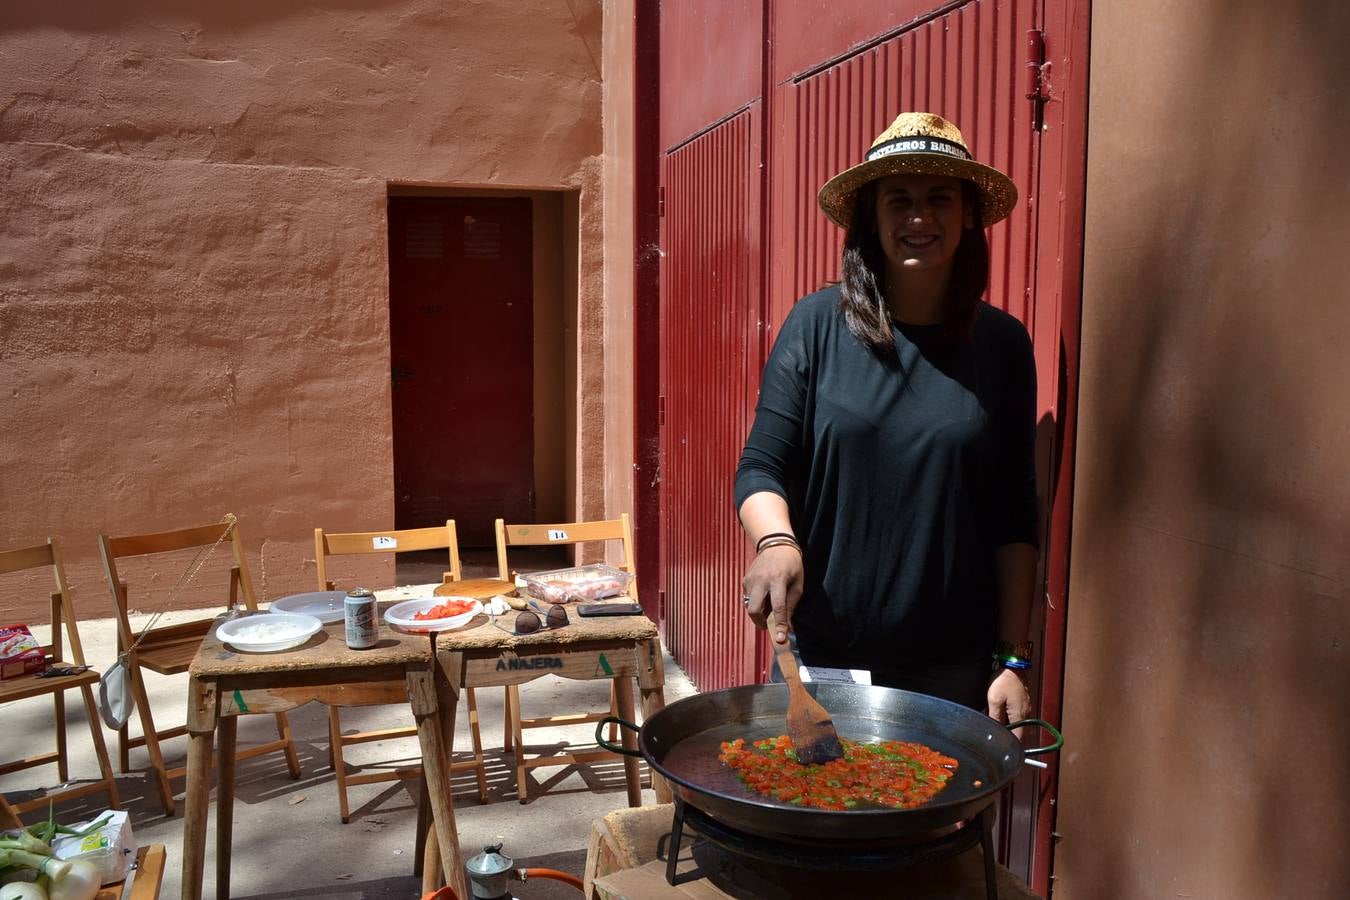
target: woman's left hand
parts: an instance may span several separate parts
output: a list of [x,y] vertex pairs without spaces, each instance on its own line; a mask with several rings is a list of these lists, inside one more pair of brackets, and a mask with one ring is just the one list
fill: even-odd
[[1003,668],[992,680],[987,690],[988,716],[1004,724],[1021,721],[1030,716],[1031,710],[1030,692],[1022,675],[1015,669]]

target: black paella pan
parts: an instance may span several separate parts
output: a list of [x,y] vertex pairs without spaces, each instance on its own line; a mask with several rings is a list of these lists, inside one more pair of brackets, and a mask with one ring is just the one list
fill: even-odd
[[[674,786],[683,800],[731,828],[777,840],[813,844],[883,844],[937,830],[980,814],[1018,773],[1027,757],[1058,750],[1063,739],[1051,724],[1032,718],[1008,727],[959,704],[916,693],[867,685],[818,683],[805,687],[830,713],[840,736],[855,741],[903,740],[921,743],[958,760],[958,770],[948,785],[932,802],[912,809],[859,809],[836,811],[802,808],[748,791],[718,758],[721,742],[743,737],[747,742],[783,735],[789,694],[785,684],[751,685],[697,695],[678,701],[653,715],[639,728],[611,716],[597,726],[597,741],[612,751],[642,757]],[[611,721],[639,732],[639,750],[628,751],[603,739],[602,728]],[[1024,750],[1010,728],[1039,725],[1055,737],[1049,746]]]

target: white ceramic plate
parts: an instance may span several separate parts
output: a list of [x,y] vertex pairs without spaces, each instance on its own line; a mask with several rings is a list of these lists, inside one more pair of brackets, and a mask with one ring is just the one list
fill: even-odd
[[[399,603],[389,608],[385,613],[385,621],[392,626],[406,632],[417,633],[451,630],[465,625],[483,610],[481,602],[475,599],[462,597],[444,596],[431,598],[410,600]],[[453,600],[466,601],[473,604],[472,608],[464,613],[451,617],[439,619],[417,620],[414,615]]]
[[295,613],[312,616],[327,624],[343,621],[345,617],[344,605],[345,591],[318,591],[297,594],[277,599],[270,606],[270,611],[275,612]]
[[216,634],[220,640],[243,652],[275,652],[293,648],[304,643],[322,628],[322,623],[315,616],[292,613],[277,613],[269,612],[229,620],[218,626]]

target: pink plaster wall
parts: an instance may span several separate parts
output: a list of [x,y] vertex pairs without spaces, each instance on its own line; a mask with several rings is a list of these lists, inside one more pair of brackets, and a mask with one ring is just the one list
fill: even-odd
[[1344,52],[1350,9],[1337,0],[1288,4],[1101,0],[1093,3],[1079,417],[1064,706],[1054,873],[1056,900],[1154,900],[1158,898],[1325,898],[1345,896],[1350,869],[1344,834],[1350,826],[1350,543],[1350,311],[1345,289],[1349,121],[1342,111],[1350,80]]
[[[601,1],[486,3],[169,3],[146,1],[97,10],[24,2],[0,5],[0,350],[7,396],[0,410],[1,547],[35,543],[50,533],[60,538],[83,616],[109,615],[112,609],[96,565],[96,532],[127,533],[199,524],[232,510],[240,519],[259,593],[268,597],[313,587],[312,528],[375,528],[392,521],[385,202],[389,183],[571,190],[579,246],[574,266],[578,397],[602,389],[603,281],[601,146]],[[579,513],[603,506],[603,405],[582,402],[571,496]],[[137,605],[156,603],[178,569],[131,569],[129,580],[158,587]],[[5,605],[10,618],[39,618],[40,592]]]
[[603,41],[603,105],[604,253],[606,358],[604,396],[606,400],[605,487],[606,516],[634,512],[634,337],[633,333],[634,281],[634,18],[631,0],[605,0],[606,24]]

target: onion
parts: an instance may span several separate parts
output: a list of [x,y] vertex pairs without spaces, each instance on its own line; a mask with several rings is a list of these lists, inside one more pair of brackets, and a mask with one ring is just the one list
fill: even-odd
[[86,860],[80,859],[69,860],[70,866],[61,876],[52,878],[51,885],[48,894],[48,900],[94,900],[101,886],[101,875],[96,866]]
[[39,887],[35,884],[30,882],[14,882],[0,887],[0,900],[49,900],[48,895]]

